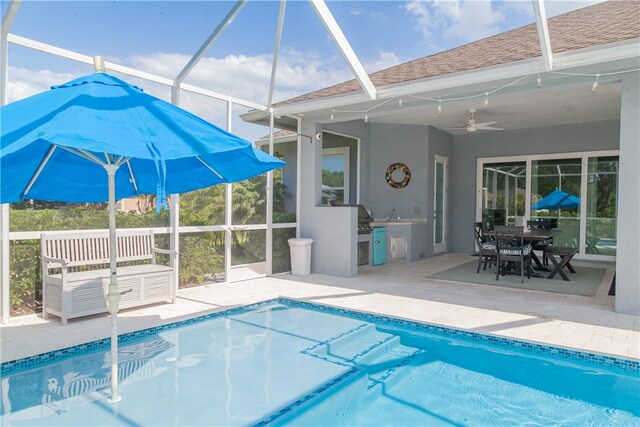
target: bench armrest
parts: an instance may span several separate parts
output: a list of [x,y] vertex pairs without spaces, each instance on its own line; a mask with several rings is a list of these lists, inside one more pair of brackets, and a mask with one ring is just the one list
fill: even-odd
[[67,261],[64,259],[50,257],[42,255],[41,257],[43,261],[49,262],[52,263],[56,263],[61,265],[61,267],[66,268],[67,266]]

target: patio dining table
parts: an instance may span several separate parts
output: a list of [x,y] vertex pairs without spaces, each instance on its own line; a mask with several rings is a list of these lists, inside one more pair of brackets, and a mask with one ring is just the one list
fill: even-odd
[[[558,230],[546,230],[534,229],[530,230],[526,228],[518,227],[509,227],[500,230],[499,233],[502,237],[511,238],[518,238],[522,237],[523,242],[530,243],[551,239]],[[531,259],[535,264],[537,270],[549,271],[542,263],[535,253],[535,251],[531,251]],[[491,230],[484,233],[488,236],[496,237],[496,230]],[[529,272],[534,276],[540,278],[544,277],[533,269]]]

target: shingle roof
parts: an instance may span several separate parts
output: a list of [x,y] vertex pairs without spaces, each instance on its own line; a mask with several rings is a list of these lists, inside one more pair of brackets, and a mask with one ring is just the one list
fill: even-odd
[[[535,23],[526,26],[480,40],[452,49],[395,66],[369,75],[374,85],[379,87],[512,62],[542,56]],[[553,54],[578,49],[640,37],[640,0],[611,0],[547,19]],[[282,105],[353,92],[362,90],[354,78],[349,81],[286,100],[275,105]]]

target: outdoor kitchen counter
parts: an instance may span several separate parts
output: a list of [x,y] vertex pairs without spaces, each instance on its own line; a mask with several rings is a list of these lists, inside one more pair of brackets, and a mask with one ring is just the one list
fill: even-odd
[[376,219],[371,223],[371,227],[379,227],[384,226],[387,230],[387,262],[408,262],[420,259],[426,257],[427,227],[427,220],[422,218],[401,218],[398,220],[385,220]]
[[397,220],[390,220],[378,218],[375,218],[373,222],[371,222],[371,227],[387,226],[391,224],[394,225],[401,225],[422,224],[426,224],[428,219],[422,218],[401,218]]

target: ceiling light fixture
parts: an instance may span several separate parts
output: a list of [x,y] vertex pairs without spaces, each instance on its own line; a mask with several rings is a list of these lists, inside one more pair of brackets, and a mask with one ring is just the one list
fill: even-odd
[[368,123],[368,115],[366,111],[364,117],[364,122],[367,123]]
[[540,88],[542,87],[542,81],[539,73],[538,72],[537,79],[537,87]]
[[399,99],[398,103],[398,107],[401,108],[402,108],[403,104],[403,103],[402,99]]
[[596,76],[596,79],[592,86],[591,91],[594,92],[595,92],[598,86],[598,81],[600,76],[599,72]]
[[438,115],[440,115],[442,111],[442,100],[437,101],[439,102],[437,110],[438,111]]
[[485,92],[484,108],[487,108],[489,103],[489,93],[487,92],[486,94]]

